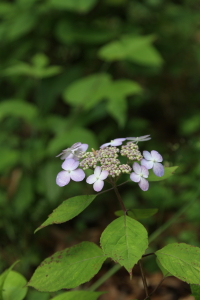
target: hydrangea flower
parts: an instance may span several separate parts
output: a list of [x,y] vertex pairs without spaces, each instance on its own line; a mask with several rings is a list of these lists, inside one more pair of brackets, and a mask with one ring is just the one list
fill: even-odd
[[151,153],[147,151],[143,151],[143,152],[144,159],[141,160],[141,165],[145,166],[148,169],[152,169],[153,167],[153,171],[156,176],[161,177],[164,175],[164,168],[162,164],[161,163],[163,160],[162,156],[156,151],[154,150],[152,150]]
[[112,142],[106,143],[100,146],[100,148],[104,148],[108,146],[118,146],[122,145],[122,144],[124,140],[125,142],[126,138],[119,138],[115,139],[110,141]]
[[65,170],[60,172],[59,172],[56,178],[56,184],[62,187],[66,185],[70,182],[70,179],[77,182],[81,181],[85,178],[85,174],[83,170],[81,169],[77,169],[77,168],[79,165],[79,161],[73,160],[75,159],[69,158],[71,159],[67,159],[63,162],[62,167]]
[[145,136],[135,137],[127,137],[126,140],[131,140],[132,142],[136,142],[137,143],[141,141],[147,141],[151,139],[150,135],[143,135]]
[[130,174],[130,179],[135,182],[137,182],[139,186],[143,191],[147,191],[149,187],[149,182],[145,179],[148,178],[149,173],[148,169],[144,166],[140,166],[139,164],[135,162],[133,165],[133,170],[135,171]]
[[83,144],[79,142],[76,143],[71,146],[71,147],[64,150],[59,154],[55,157],[57,157],[61,156],[61,159],[65,159],[68,158],[68,159],[72,158],[76,160],[79,160],[80,156],[81,153],[86,151],[88,148],[88,144]]
[[94,171],[94,174],[90,175],[86,180],[87,183],[92,184],[93,184],[93,189],[97,192],[101,191],[104,185],[104,181],[102,180],[104,180],[108,177],[109,173],[109,172],[105,170],[101,171],[101,167],[99,166],[97,166]]

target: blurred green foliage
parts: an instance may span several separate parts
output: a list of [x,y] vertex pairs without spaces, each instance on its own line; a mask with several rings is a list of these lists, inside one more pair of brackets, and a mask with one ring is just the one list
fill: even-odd
[[[70,197],[91,192],[91,187],[83,183],[72,183],[64,188],[56,187],[55,178],[62,162],[54,157],[62,150],[76,142],[89,143],[89,150],[118,137],[135,136],[151,134],[152,140],[147,143],[140,143],[142,151],[155,149],[164,155],[165,166],[180,165],[179,171],[175,177],[162,183],[151,183],[149,191],[143,194],[136,185],[130,184],[121,188],[126,204],[129,208],[158,208],[159,212],[154,219],[145,219],[144,223],[151,231],[165,222],[176,209],[198,195],[200,167],[199,155],[200,151],[200,112],[199,108],[200,54],[200,2],[192,0],[141,0],[45,0],[15,0],[0,2],[0,39],[1,43],[0,94],[0,212],[1,252],[0,269],[7,267],[20,257],[22,259],[20,271],[29,276],[33,269],[42,259],[55,250],[55,233],[45,229],[34,236],[33,232],[62,201]],[[62,243],[67,245],[89,226],[106,216],[107,220],[115,217],[113,211],[120,209],[115,203],[114,194],[110,193],[90,207],[72,223],[76,233],[69,233]],[[190,231],[192,244],[200,245],[198,232],[193,229],[199,224],[200,203],[198,202],[187,212],[186,217],[190,225],[179,226],[179,230],[174,229],[174,240],[190,243]],[[104,228],[107,224],[105,220],[99,222]],[[70,231],[70,225],[66,225],[65,230]]]

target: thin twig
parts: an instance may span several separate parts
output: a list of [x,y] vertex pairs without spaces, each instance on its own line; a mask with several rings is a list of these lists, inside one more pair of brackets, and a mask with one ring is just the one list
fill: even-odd
[[138,262],[140,270],[143,283],[146,296],[145,300],[146,299],[149,299],[148,289],[145,275],[143,269],[141,260],[141,258]]

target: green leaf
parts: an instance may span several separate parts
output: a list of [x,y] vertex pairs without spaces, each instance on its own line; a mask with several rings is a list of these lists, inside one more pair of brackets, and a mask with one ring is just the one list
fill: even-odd
[[4,285],[5,281],[8,275],[12,269],[19,261],[19,260],[15,262],[11,265],[11,266],[0,275],[0,300],[3,300],[2,291],[3,293]]
[[109,114],[116,120],[119,125],[119,127],[123,128],[125,125],[127,114],[126,116],[127,108],[127,100],[124,98],[112,98],[114,99],[110,99],[110,100],[107,104],[106,108]]
[[179,166],[175,166],[173,167],[164,167],[164,175],[161,177],[156,176],[153,172],[154,171],[150,170],[149,171],[148,181],[159,181],[164,180],[172,176],[178,167]]
[[57,9],[64,9],[73,11],[83,13],[85,13],[92,9],[95,4],[98,1],[96,0],[83,0],[79,1],[69,0],[49,0],[49,4],[51,5]]
[[52,300],[78,300],[76,299],[83,300],[97,300],[99,296],[105,293],[106,292],[99,292],[81,291],[71,291],[69,292],[63,293],[51,299]]
[[93,243],[89,242],[83,242],[70,248],[57,252],[50,257],[44,260],[38,268],[37,268],[27,286],[31,286],[41,291],[47,291],[51,292],[59,290],[64,288],[69,289],[74,288],[88,281],[98,272],[106,258],[102,251],[98,246]]
[[174,276],[190,284],[200,284],[200,248],[189,245],[182,243],[174,243],[166,246],[160,250],[156,251],[155,253],[157,257],[159,262],[164,268]]
[[148,244],[147,236],[147,232],[143,225],[137,221],[131,218],[126,216],[126,217],[123,216],[111,222],[104,231],[101,236],[101,246],[106,256],[110,257],[121,265],[125,267],[130,274],[131,274],[133,266],[135,265],[142,256],[147,248]]
[[27,287],[25,287],[26,283],[27,283],[26,279],[22,275],[17,272],[13,271],[10,271],[4,283],[3,288],[3,300],[21,300],[25,298],[27,291]]
[[194,296],[195,300],[200,300],[200,286],[198,285],[190,284],[191,291],[193,296]]
[[124,35],[120,40],[111,42],[101,48],[98,53],[99,57],[107,61],[122,60],[128,60],[139,64],[151,66],[160,66],[163,62],[162,58],[155,48],[151,45],[155,37],[149,36],[138,36]]
[[82,196],[77,196],[70,198],[66,200],[59,206],[54,210],[53,209],[53,213],[49,215],[48,219],[40,226],[35,230],[35,232],[49,225],[63,223],[73,218],[79,214],[95,199],[97,195],[80,195]]
[[8,116],[22,117],[23,118],[28,121],[36,117],[38,113],[37,107],[29,103],[21,101],[22,100],[12,99],[7,99],[9,100],[4,100],[4,101],[0,103],[0,121],[4,118]]
[[82,106],[87,109],[92,107],[98,103],[105,95],[105,90],[110,81],[111,80],[109,75],[105,73],[97,73],[99,74],[94,74],[78,80],[74,82],[70,85],[67,88],[64,93],[64,101],[74,106]]
[[169,273],[171,272],[169,272],[162,266],[157,258],[156,259],[157,265],[158,265],[164,277],[172,276],[173,275]]
[[[138,219],[143,219],[148,218],[152,216],[157,213],[158,209],[156,208],[152,209],[131,209],[127,211],[128,216],[132,218],[137,220]],[[120,216],[124,215],[124,212],[121,210],[117,211],[115,213],[116,216]]]

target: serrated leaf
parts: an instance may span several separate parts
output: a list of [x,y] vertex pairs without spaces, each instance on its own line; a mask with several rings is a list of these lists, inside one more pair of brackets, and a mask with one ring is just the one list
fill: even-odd
[[27,282],[25,278],[19,273],[14,271],[10,271],[7,277],[3,286],[3,300],[12,300],[10,299],[19,300],[23,300],[26,295],[27,291],[27,287],[25,287],[25,286]]
[[164,167],[164,175],[161,177],[156,176],[153,172],[154,171],[150,170],[149,171],[148,181],[159,181],[164,180],[172,176],[178,167],[179,166],[175,166],[173,167]]
[[51,292],[59,290],[64,288],[69,289],[74,288],[85,282],[89,281],[99,270],[107,257],[103,253],[103,252],[98,246],[93,243],[89,242],[83,242],[70,248],[57,252],[50,257],[44,260],[38,268],[37,268],[27,286],[31,286],[41,291],[46,291]]
[[123,216],[110,223],[104,231],[101,236],[100,243],[101,241],[101,246],[106,256],[110,257],[121,265],[125,267],[130,274],[131,274],[133,266],[135,265],[142,256],[147,248],[148,244],[147,236],[147,232],[143,225],[137,221],[131,218],[126,216],[126,217]]
[[110,82],[110,75],[102,73],[97,73],[99,74],[94,74],[78,80],[69,85],[65,91],[63,96],[64,96],[65,103],[66,102],[74,106],[81,105],[85,108],[87,109],[92,107],[104,97],[105,93],[106,87]]
[[[131,209],[127,211],[128,216],[132,218],[137,220],[138,219],[143,219],[148,218],[152,216],[157,213],[158,209],[156,208],[152,209]],[[116,216],[120,216],[124,215],[124,212],[121,210],[117,211],[115,213]]]
[[59,295],[51,299],[52,300],[78,300],[76,299],[83,300],[97,300],[99,296],[105,293],[106,292],[99,292],[81,291],[71,291]]
[[158,265],[164,277],[173,276],[169,273],[171,272],[169,272],[162,266],[157,258],[156,259],[157,265]]
[[198,285],[190,284],[191,291],[193,296],[194,296],[195,300],[200,300],[200,286]]
[[155,253],[157,257],[160,264],[169,272],[174,276],[190,284],[200,284],[200,248],[189,245],[182,243],[174,243],[166,246],[160,250],[156,251]]
[[66,200],[59,206],[54,210],[53,209],[53,213],[49,215],[48,219],[40,226],[35,230],[35,232],[49,225],[54,224],[58,224],[63,223],[73,218],[79,214],[95,199],[97,195],[80,195],[82,196],[77,196],[70,198]]

